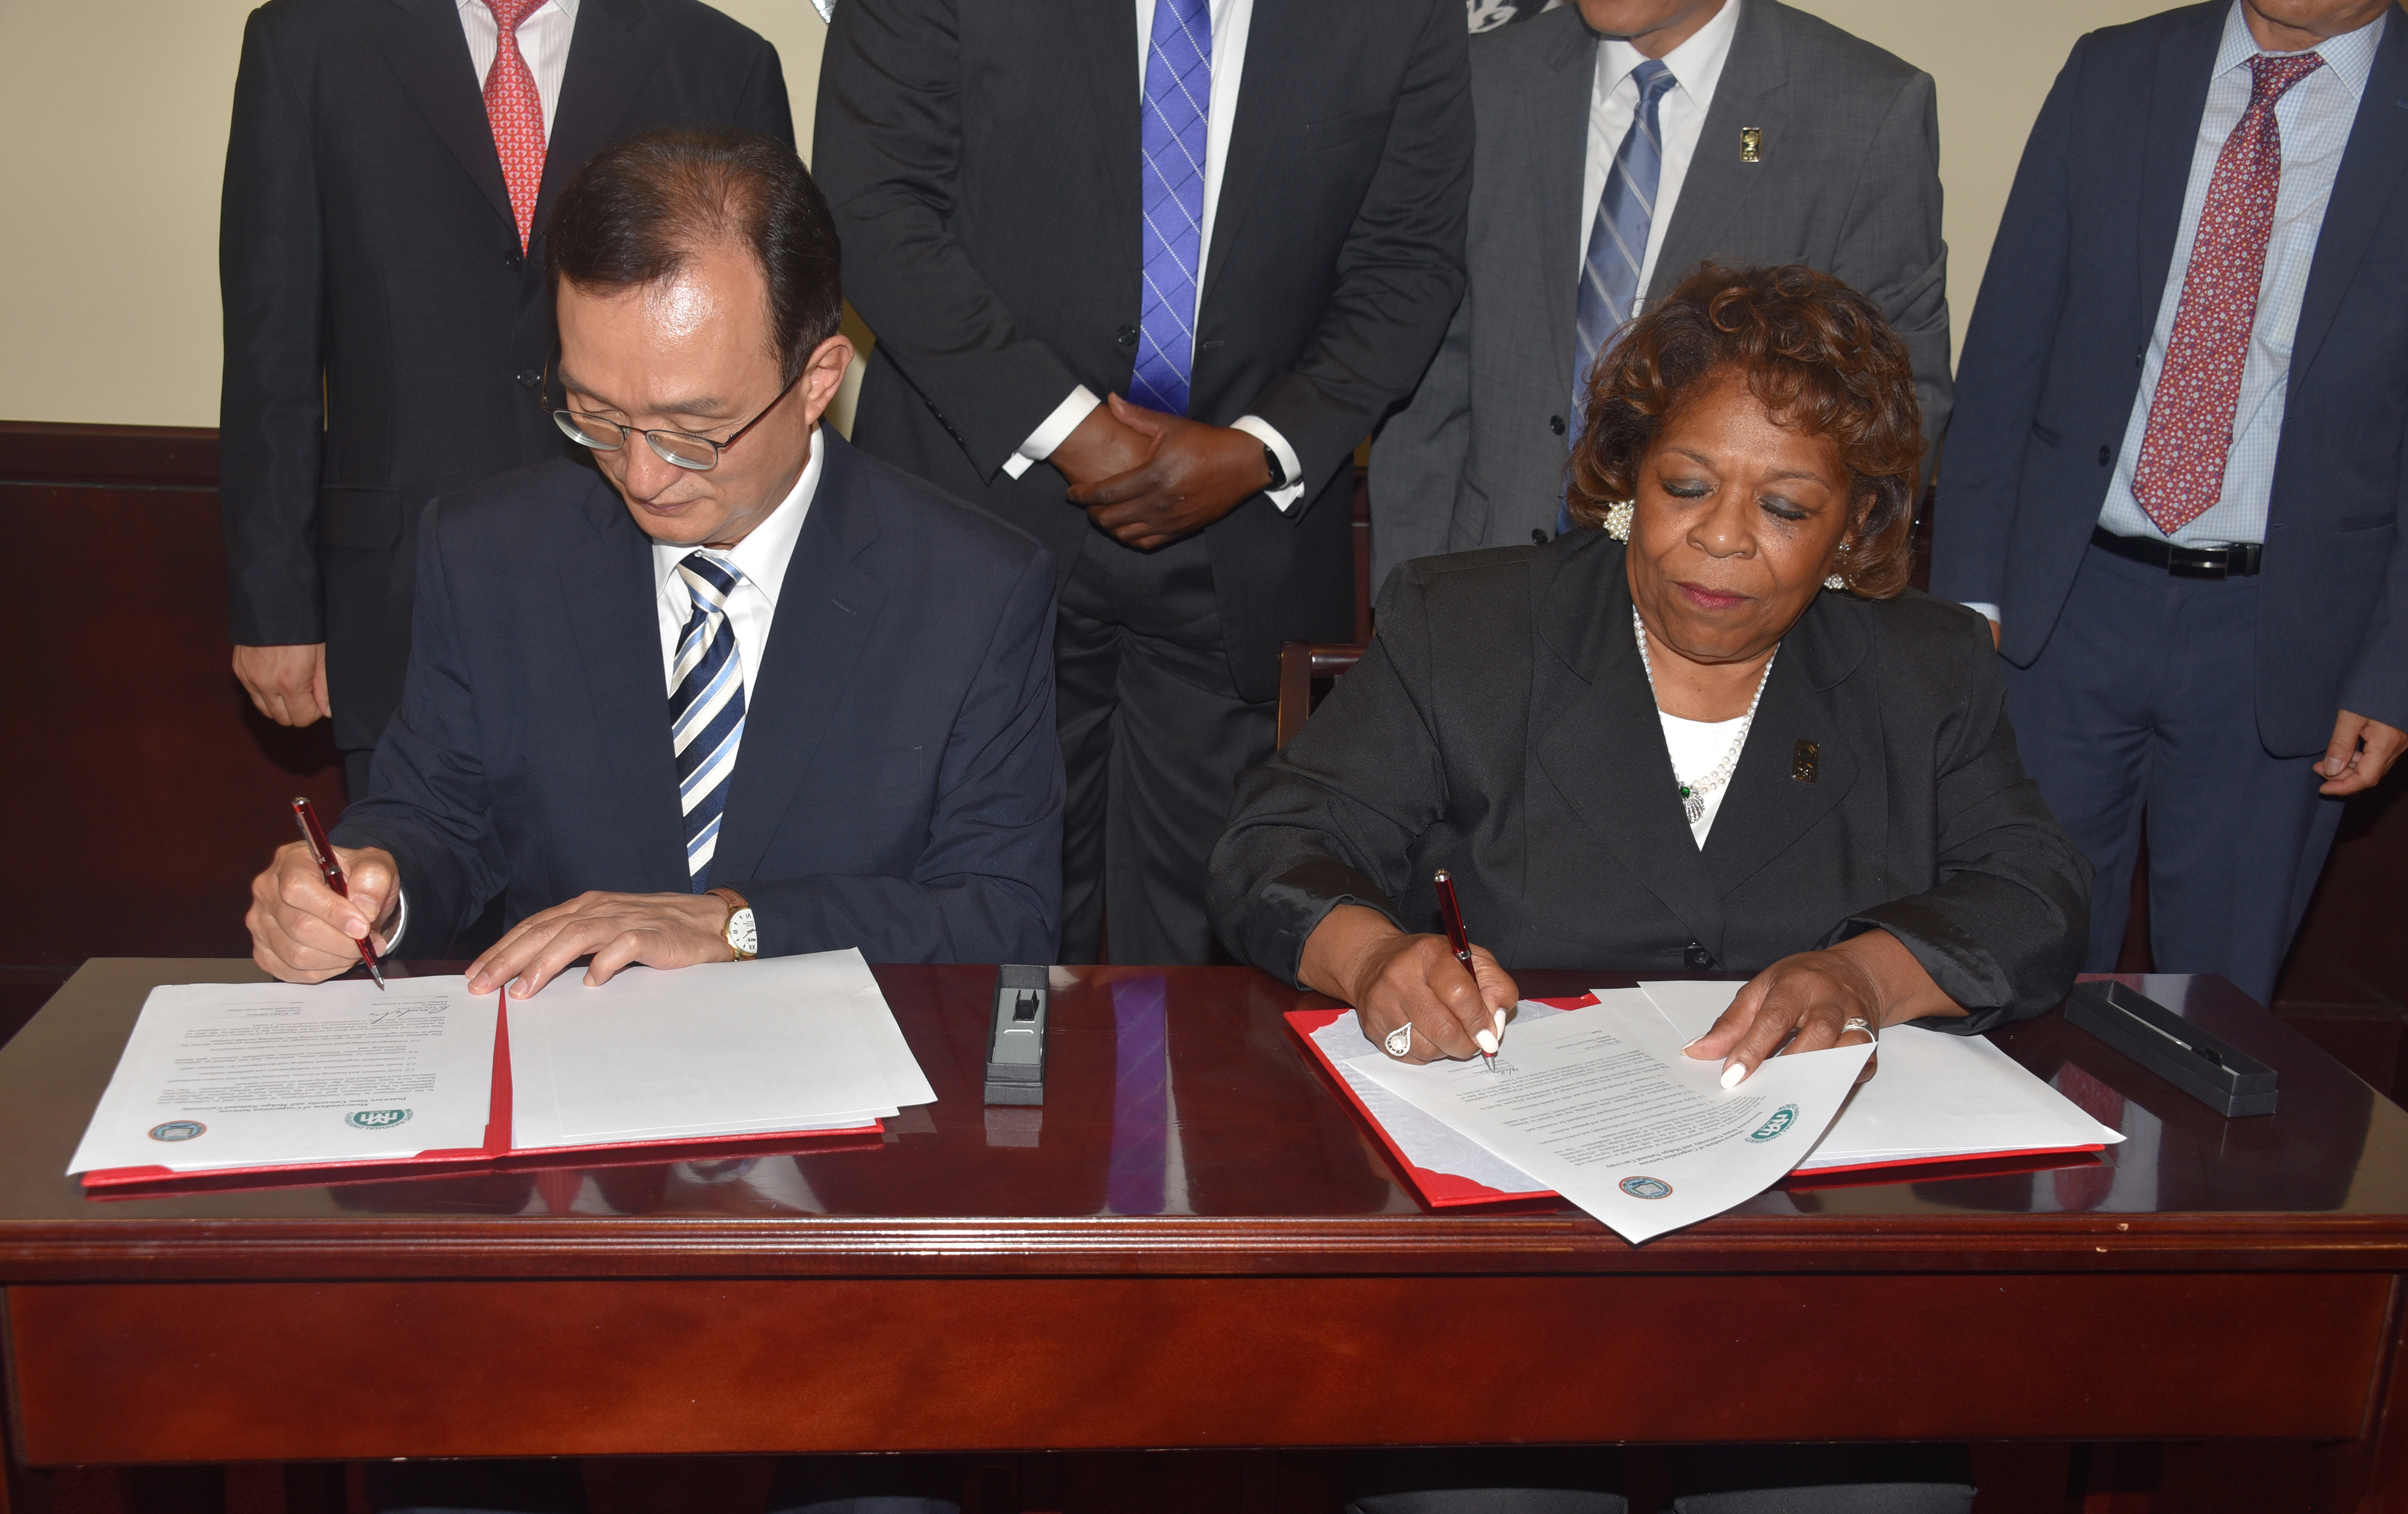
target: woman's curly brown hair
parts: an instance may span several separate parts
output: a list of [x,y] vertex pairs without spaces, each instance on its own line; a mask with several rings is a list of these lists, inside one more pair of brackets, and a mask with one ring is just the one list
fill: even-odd
[[1665,420],[1713,374],[1739,372],[1770,413],[1809,435],[1832,437],[1851,476],[1851,523],[1840,568],[1849,591],[1868,598],[1889,599],[1904,590],[1910,578],[1912,509],[1922,450],[1921,418],[1911,361],[1903,343],[1872,303],[1839,279],[1798,264],[1736,270],[1708,264],[1631,324],[1591,374],[1582,436],[1571,455],[1567,493],[1571,515],[1582,526],[1600,527],[1608,506],[1635,497],[1638,466]]

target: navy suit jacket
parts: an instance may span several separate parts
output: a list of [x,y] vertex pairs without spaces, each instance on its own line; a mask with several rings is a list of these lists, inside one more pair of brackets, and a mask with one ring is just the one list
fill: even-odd
[[[737,889],[754,907],[763,955],[857,947],[874,962],[1050,962],[1058,940],[1063,775],[1054,724],[1052,653],[1054,564],[1040,547],[1014,528],[850,447],[823,426],[824,471],[786,575],[752,697],[710,880]],[[334,829],[339,844],[387,848],[397,859],[409,914],[398,955],[436,955],[499,893],[511,922],[589,890],[665,893],[688,890],[650,543],[612,487],[591,467],[559,460],[505,475],[432,503],[423,522],[410,665],[401,707],[377,750],[369,792]]]
[[[2050,636],[2104,499],[2166,284],[2209,78],[2229,3],[2216,0],[2089,34],[2078,42],[2033,126],[1968,330],[1935,516],[1933,593],[2001,607],[2002,652],[2018,666],[2033,663]],[[2408,16],[2392,14],[2375,57],[2321,228],[2295,336],[2268,518],[2255,677],[2258,736],[2279,756],[2322,751],[2339,708],[2408,727],[2408,556],[2398,546],[2408,501]]]

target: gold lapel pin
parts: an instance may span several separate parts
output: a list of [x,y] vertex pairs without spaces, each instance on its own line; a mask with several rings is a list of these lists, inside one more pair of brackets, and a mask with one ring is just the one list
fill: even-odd
[[1742,127],[1741,134],[1742,143],[1741,161],[1745,164],[1756,164],[1760,162],[1760,150],[1763,134],[1762,128],[1755,126]]
[[1819,745],[1811,739],[1799,738],[1795,741],[1793,755],[1792,779],[1803,783],[1813,783],[1817,779],[1819,760]]

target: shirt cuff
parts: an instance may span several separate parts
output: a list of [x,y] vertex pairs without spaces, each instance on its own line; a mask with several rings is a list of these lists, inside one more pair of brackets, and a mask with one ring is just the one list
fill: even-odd
[[1980,602],[1963,602],[1967,607],[1973,609],[1984,616],[1995,625],[2003,625],[2000,607],[1994,604]]
[[1045,461],[1102,402],[1085,385],[1079,385],[1002,464],[1003,474],[1015,479],[1023,476],[1034,463]]
[[1283,435],[1268,421],[1250,414],[1239,418],[1231,423],[1232,429],[1245,432],[1264,443],[1278,458],[1288,483],[1276,491],[1265,491],[1273,505],[1284,514],[1296,505],[1304,492],[1303,466],[1297,454]]

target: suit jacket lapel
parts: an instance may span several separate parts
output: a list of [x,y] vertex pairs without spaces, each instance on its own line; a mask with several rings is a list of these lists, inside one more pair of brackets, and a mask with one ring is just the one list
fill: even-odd
[[616,793],[609,826],[635,854],[636,892],[683,892],[690,887],[668,714],[650,541],[635,525],[610,485],[597,474],[578,505],[593,530],[572,533],[554,568],[576,630],[577,654],[586,678],[605,781]]
[[2374,58],[2328,206],[2296,329],[2289,375],[2292,393],[2313,362],[2377,224],[2395,199],[2408,149],[2408,18],[2391,15]]
[[515,221],[472,61],[455,7],[439,0],[394,0],[394,9],[380,16],[376,43],[410,98],[505,224],[514,232]]
[[1306,7],[1290,5],[1258,5],[1253,11],[1239,96],[1221,181],[1219,203],[1210,209],[1213,229],[1199,295],[1199,313],[1213,290],[1219,273],[1240,236],[1271,153],[1288,121],[1290,94],[1282,86],[1286,82],[1291,59],[1311,55],[1298,33]]
[[569,176],[620,135],[618,128],[659,61],[659,51],[651,44],[641,0],[583,0],[573,34],[547,150],[529,250],[540,245],[543,221]]
[[842,701],[859,657],[869,641],[886,596],[885,588],[854,561],[880,535],[874,511],[865,497],[857,458],[831,428],[822,426],[814,442],[827,450],[817,489],[781,586],[767,644],[747,707],[744,732],[711,870],[714,879],[735,880],[752,877]]
[[1725,921],[1719,900],[1684,819],[1650,688],[1630,631],[1630,603],[1621,550],[1601,547],[1566,559],[1551,583],[1539,587],[1539,637],[1584,684],[1537,738],[1538,765],[1566,801],[1630,873],[1688,927],[1693,938],[1720,955]]
[[1536,237],[1559,396],[1570,401],[1576,353],[1577,304],[1587,228],[1581,223],[1589,118],[1594,91],[1598,41],[1571,7],[1565,7],[1566,15],[1547,21],[1557,27],[1556,40],[1545,52],[1546,66],[1531,82],[1530,107],[1536,121],[1534,164],[1537,192],[1532,201],[1537,221],[1530,234]]
[[[1857,781],[1864,761],[1849,739],[1842,705],[1842,684],[1866,656],[1866,640],[1851,610],[1820,594],[1781,644],[1741,759],[1702,851],[1703,864],[1719,896],[1726,896],[1786,850],[1843,800]],[[1797,746],[1802,740],[1816,743],[1811,782],[1797,778]]]
[[2186,26],[2173,30],[2161,45],[2147,107],[2136,235],[2136,307],[2142,321],[2143,341],[2155,326],[2179,228],[2198,135],[2226,13],[2223,6],[2198,7]]
[[[1704,258],[1717,252],[1738,210],[1766,173],[1779,173],[1788,107],[1788,78],[1781,7],[1763,0],[1750,0],[1741,10],[1731,46],[1658,255],[1648,296],[1651,301],[1674,286]],[[1741,131],[1747,126],[1761,129],[1759,164],[1741,161]]]
[[1065,30],[1069,48],[1081,58],[1090,79],[1086,93],[1094,115],[1096,141],[1103,156],[1105,184],[1125,242],[1120,254],[1127,267],[1138,267],[1142,253],[1140,239],[1141,179],[1140,124],[1141,77],[1139,71],[1134,9],[1127,0],[1074,0],[1072,23]]

